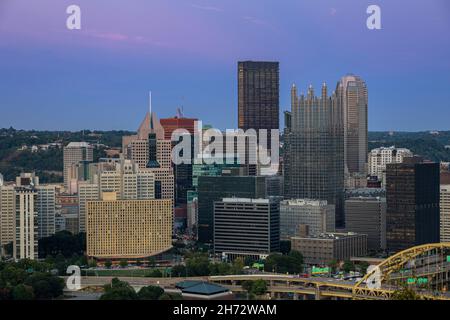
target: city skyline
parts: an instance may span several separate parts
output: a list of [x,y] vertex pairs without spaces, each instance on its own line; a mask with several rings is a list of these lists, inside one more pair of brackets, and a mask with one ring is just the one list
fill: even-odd
[[315,3],[287,1],[285,6],[279,7],[272,1],[265,1],[256,7],[255,2],[219,1],[165,2],[156,0],[150,4],[142,2],[133,8],[120,5],[119,1],[77,1],[83,12],[82,30],[67,30],[65,26],[67,1],[44,1],[34,4],[20,1],[3,1],[0,7],[0,49],[0,84],[1,127],[44,130],[134,130],[147,106],[147,91],[152,90],[154,97],[154,110],[160,118],[173,116],[178,106],[183,106],[186,117],[194,117],[219,128],[237,128],[237,61],[249,60],[280,61],[280,114],[289,109],[290,86],[295,82],[302,89],[311,84],[317,89],[325,81],[332,89],[342,76],[352,72],[365,80],[369,91],[369,131],[417,131],[450,129],[446,122],[450,112],[448,107],[450,76],[448,58],[450,51],[450,39],[430,36],[448,28],[449,4],[439,0],[419,3],[378,1],[382,11],[382,30],[368,30],[365,24],[368,1],[352,4],[328,0]]

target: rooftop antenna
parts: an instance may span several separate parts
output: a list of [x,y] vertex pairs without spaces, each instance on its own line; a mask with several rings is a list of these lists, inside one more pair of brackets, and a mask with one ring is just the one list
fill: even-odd
[[149,91],[149,113],[151,116],[152,108],[152,93],[153,92]]
[[152,114],[152,93],[153,92],[149,91],[149,125],[150,129],[153,129]]

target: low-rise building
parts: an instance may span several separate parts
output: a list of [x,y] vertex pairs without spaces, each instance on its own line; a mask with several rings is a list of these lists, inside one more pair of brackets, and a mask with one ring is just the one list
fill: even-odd
[[313,235],[306,237],[291,237],[291,248],[302,253],[304,259],[304,263],[308,265],[325,265],[334,260],[339,261],[349,260],[350,257],[365,256],[367,253],[367,235],[363,234],[349,233],[322,233],[324,234]]
[[386,199],[379,197],[356,197],[345,200],[345,230],[349,232],[354,232],[360,234],[367,234],[368,238],[368,249],[375,251],[386,250]]
[[335,231],[335,206],[331,204],[328,204],[326,200],[293,199],[291,200],[283,200],[280,204],[280,236],[281,240],[288,240],[297,234],[299,226],[304,225],[308,226],[309,233],[316,234]]

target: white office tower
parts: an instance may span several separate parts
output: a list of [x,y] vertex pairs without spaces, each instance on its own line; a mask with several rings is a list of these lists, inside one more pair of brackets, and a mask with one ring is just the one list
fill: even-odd
[[116,192],[117,198],[120,200],[147,200],[155,198],[155,192],[154,188],[155,184],[155,174],[148,169],[140,169],[137,163],[126,159],[122,159],[121,162],[116,164],[114,170],[106,170],[100,173],[100,193],[107,192]]
[[450,185],[441,185],[440,188],[440,242],[450,242]]
[[12,244],[15,240],[15,236],[16,232],[15,227],[16,214],[15,207],[16,200],[15,195],[15,190],[14,186],[0,186],[0,255],[3,256],[6,254],[5,250],[6,246]]
[[292,237],[299,235],[299,231],[301,227],[306,226],[310,235],[336,231],[335,230],[335,206],[331,204],[328,204],[326,200],[292,199],[294,200],[283,200],[280,204],[280,238],[283,240],[288,240]]
[[381,180],[384,186],[386,179],[386,165],[392,163],[402,163],[405,157],[412,157],[413,153],[409,149],[403,148],[395,148],[395,145],[390,147],[382,147],[371,150],[368,156],[368,164],[369,174],[372,176],[377,176],[379,180]]
[[26,259],[38,259],[38,234],[37,211],[36,207],[37,193],[35,189],[31,187],[17,187],[16,190],[16,236],[13,247],[13,256],[15,260]]
[[55,232],[55,225],[56,203],[56,193],[55,186],[47,185],[40,185],[36,187],[37,196],[37,200],[36,204],[38,215],[37,217],[38,221],[38,237],[39,239],[53,235]]
[[84,182],[79,184],[78,188],[79,206],[79,232],[86,232],[86,207],[88,201],[99,201],[99,185],[96,183],[90,183]]
[[63,165],[64,183],[65,187],[69,189],[71,182],[69,179],[69,170],[72,165],[76,165],[82,162],[93,162],[93,147],[89,144],[85,142],[71,142],[64,148],[63,153]]

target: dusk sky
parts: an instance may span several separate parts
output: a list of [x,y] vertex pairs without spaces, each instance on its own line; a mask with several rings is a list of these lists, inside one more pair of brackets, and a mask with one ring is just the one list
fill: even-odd
[[[310,83],[318,90],[325,81],[332,91],[340,77],[348,73],[358,74],[366,81],[369,91],[369,130],[413,131],[434,129],[450,131],[450,0],[161,0],[0,0],[0,127],[13,127],[20,129],[61,130],[97,129],[104,130],[118,129],[135,130],[148,109],[148,91],[152,90],[154,110],[160,118],[175,115],[176,108],[183,104],[185,116],[197,118],[218,128],[235,128],[237,124],[237,60],[264,60],[280,62],[280,112],[290,109],[290,86],[294,83],[304,92]],[[72,4],[80,5],[82,14],[82,30],[67,30],[66,25],[66,7]],[[371,3],[381,6],[382,30],[369,30],[366,26],[366,9]]]

